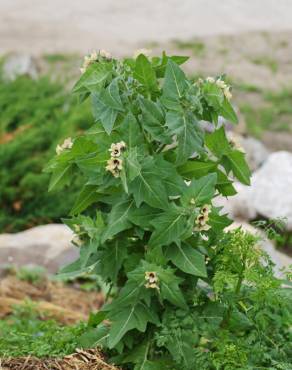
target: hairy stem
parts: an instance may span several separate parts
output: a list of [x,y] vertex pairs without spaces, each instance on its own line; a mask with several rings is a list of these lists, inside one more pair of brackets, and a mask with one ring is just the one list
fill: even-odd
[[[223,328],[226,328],[228,325],[231,317],[232,311],[232,304],[229,304],[229,306],[225,316],[222,321],[220,326]],[[237,298],[240,292],[240,291],[242,284],[244,276],[243,275],[244,269],[243,267],[241,274],[239,275],[237,283],[235,289],[234,293],[235,293],[236,298]]]

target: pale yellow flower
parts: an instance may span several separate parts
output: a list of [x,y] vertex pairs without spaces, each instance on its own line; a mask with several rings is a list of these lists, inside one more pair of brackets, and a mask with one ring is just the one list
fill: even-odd
[[72,243],[77,246],[80,247],[83,243],[81,239],[80,239],[78,235],[74,235],[73,240],[72,238]]
[[219,88],[224,89],[228,87],[224,81],[220,79],[217,79],[216,82],[216,84]]
[[83,64],[81,68],[80,69],[81,73],[84,73],[91,64],[97,61],[98,61],[98,53],[95,51],[93,51],[90,55],[86,55],[84,58]]
[[71,149],[73,145],[72,139],[69,137],[64,140],[64,141],[61,145],[57,145],[56,150],[56,154],[59,155],[66,149]]
[[206,223],[209,221],[209,214],[211,210],[211,206],[207,204],[201,208],[201,209],[199,214],[196,219],[195,224],[196,224],[195,229],[195,231],[207,231],[212,227]]
[[126,149],[126,145],[124,141],[122,141],[118,143],[112,143],[110,148],[109,151],[111,152],[111,156],[114,157],[118,157],[120,156],[122,151]]
[[232,97],[232,93],[230,92],[230,88],[228,85],[225,89],[224,87],[224,91],[223,91],[225,96],[227,100],[230,100]]
[[159,280],[157,275],[156,272],[145,272],[145,278],[146,282],[145,286],[146,288],[155,289],[159,289],[159,285],[158,284]]
[[123,163],[122,159],[118,158],[110,158],[107,162],[106,170],[110,172],[111,172],[114,177],[119,177],[120,173],[120,172],[123,168],[122,163],[123,165]]
[[210,83],[215,83],[215,79],[212,77],[208,77],[207,76],[206,81]]
[[207,214],[207,216],[210,212],[211,208],[211,206],[207,204],[205,205],[201,208],[201,213],[205,215]]
[[206,224],[202,225],[199,225],[195,227],[195,231],[208,231],[211,227],[210,225]]
[[106,59],[111,59],[112,57],[112,56],[108,51],[101,49],[99,53],[101,57],[105,58]]

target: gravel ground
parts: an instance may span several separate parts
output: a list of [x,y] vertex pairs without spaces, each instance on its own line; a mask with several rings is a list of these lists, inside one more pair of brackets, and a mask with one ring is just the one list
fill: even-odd
[[0,0],[0,53],[15,51],[28,52],[34,54],[64,52],[79,52],[84,53],[94,48],[102,48],[109,49],[118,54],[124,54],[153,41],[160,43],[173,39],[186,39],[196,36],[212,36],[222,34],[232,34],[253,31],[283,31],[292,29],[292,0],[186,0],[182,1],[176,0],[102,0]]

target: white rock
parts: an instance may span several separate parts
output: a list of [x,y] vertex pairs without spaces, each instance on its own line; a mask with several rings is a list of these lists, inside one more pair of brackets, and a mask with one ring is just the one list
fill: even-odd
[[3,74],[5,79],[10,80],[14,80],[19,76],[25,75],[35,79],[38,77],[38,73],[35,61],[34,60],[30,55],[22,54],[13,54],[9,56],[8,56],[4,63],[3,68]]
[[282,151],[270,154],[263,166],[253,173],[251,180],[251,186],[245,186],[239,183],[234,184],[238,194],[229,198],[219,197],[215,200],[214,204],[218,206],[223,206],[225,211],[234,219],[248,220],[253,219],[257,216],[262,216],[269,219],[280,218],[285,218],[287,222],[287,229],[292,231],[292,153]]
[[272,153],[262,167],[260,168],[253,174],[251,186],[251,190],[248,196],[258,214],[270,219],[273,218],[287,218],[287,226],[288,230],[292,230],[292,153],[282,151],[278,152]]
[[17,266],[21,266],[29,264],[39,265],[45,267],[48,271],[53,273],[57,272],[60,267],[75,260],[78,256],[78,249],[72,245],[71,241],[74,234],[67,226],[60,224],[48,224],[50,225],[38,226],[25,231],[13,234],[0,234],[0,259],[2,268],[8,264],[13,264]]
[[245,186],[240,183],[234,183],[233,185],[238,193],[236,195],[226,198],[221,196],[214,199],[213,203],[215,206],[219,206],[223,207],[223,211],[229,215],[231,219],[248,220],[256,218],[257,213],[255,208],[251,200],[250,192],[252,191],[251,187]]
[[241,142],[244,150],[246,154],[246,158],[249,165],[252,171],[253,171],[262,166],[267,159],[269,155],[269,152],[262,142],[252,137],[241,137]]
[[253,171],[260,167],[267,159],[269,155],[269,152],[262,142],[252,137],[245,137],[234,132],[231,131],[227,132],[227,137],[237,145],[241,150],[245,152],[247,161],[252,171]]

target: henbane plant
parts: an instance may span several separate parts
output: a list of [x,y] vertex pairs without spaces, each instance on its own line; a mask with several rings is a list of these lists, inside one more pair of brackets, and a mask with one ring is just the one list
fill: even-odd
[[[80,248],[80,258],[61,272],[68,276],[77,276],[83,273],[99,274],[110,287],[109,300],[93,320],[87,335],[83,336],[83,343],[101,346],[108,350],[114,362],[134,370],[185,369],[221,369],[247,368],[249,361],[244,345],[239,345],[228,331],[235,314],[249,316],[248,306],[252,296],[242,297],[243,285],[251,287],[258,298],[264,296],[264,290],[274,284],[269,260],[256,246],[257,238],[244,234],[240,229],[229,233],[223,230],[233,222],[212,202],[218,196],[233,196],[236,192],[232,184],[234,179],[248,185],[250,181],[250,172],[243,152],[232,145],[227,139],[224,128],[218,124],[219,115],[236,124],[237,118],[230,102],[231,94],[223,76],[195,81],[189,79],[180,67],[188,58],[177,56],[147,57],[143,54],[121,61],[113,59],[105,52],[87,57],[80,79],[73,88],[82,100],[91,98],[95,123],[87,131],[73,140],[72,145],[62,147],[48,166],[52,174],[50,189],[70,184],[76,172],[81,172],[84,183],[67,223],[77,235],[76,243]],[[213,122],[212,132],[205,132],[203,121]]]

